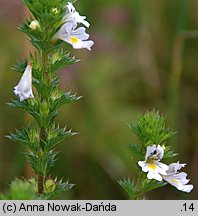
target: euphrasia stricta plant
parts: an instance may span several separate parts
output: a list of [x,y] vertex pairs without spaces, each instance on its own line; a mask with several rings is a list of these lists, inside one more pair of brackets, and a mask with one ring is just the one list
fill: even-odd
[[125,190],[128,195],[129,199],[145,199],[145,194],[150,191],[164,186],[168,183],[175,187],[179,190],[185,192],[189,192],[193,189],[193,185],[188,184],[189,180],[185,172],[180,172],[181,168],[185,167],[186,164],[178,162],[174,162],[170,164],[165,163],[173,159],[176,155],[172,149],[172,145],[170,144],[169,140],[175,133],[170,128],[166,128],[165,122],[165,118],[157,112],[153,110],[153,111],[138,115],[138,120],[137,124],[130,124],[129,127],[138,138],[138,144],[130,144],[128,146],[134,161],[138,168],[139,175],[138,176],[137,181],[132,181],[129,179],[120,180],[119,183],[121,187]]
[[[30,17],[19,28],[22,32],[26,34],[34,47],[36,52],[30,54],[28,59],[16,63],[13,68],[16,72],[23,73],[18,85],[14,86],[14,92],[17,98],[9,103],[11,107],[23,109],[33,117],[35,122],[7,136],[13,141],[23,144],[25,148],[25,154],[30,165],[35,173],[35,177],[31,178],[28,182],[32,185],[35,192],[39,197],[50,198],[54,198],[62,192],[71,189],[73,185],[61,180],[53,179],[50,174],[50,170],[55,164],[57,154],[56,145],[66,138],[76,134],[65,128],[60,128],[58,123],[55,120],[59,113],[59,109],[62,105],[72,103],[76,101],[80,98],[70,92],[65,92],[58,87],[60,79],[55,73],[60,69],[77,62],[76,58],[70,56],[68,50],[72,47],[75,49],[87,48],[89,51],[95,42],[88,40],[90,35],[86,33],[85,27],[89,27],[90,24],[86,21],[86,17],[79,14],[73,6],[74,1],[60,0],[23,0],[23,3],[27,6],[31,13]],[[11,184],[11,188],[15,188],[15,185],[22,185],[19,179]]]

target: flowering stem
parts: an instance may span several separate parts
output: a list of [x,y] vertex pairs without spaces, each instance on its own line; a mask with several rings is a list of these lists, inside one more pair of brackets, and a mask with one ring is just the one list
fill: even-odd
[[[48,199],[56,196],[64,191],[70,190],[74,185],[67,183],[60,180],[49,178],[50,169],[54,166],[57,154],[56,148],[57,144],[63,141],[63,140],[76,134],[70,130],[66,131],[66,127],[60,128],[60,126],[55,124],[55,117],[59,114],[58,109],[65,104],[76,102],[80,98],[70,92],[66,92],[59,90],[58,85],[60,80],[56,75],[57,71],[69,65],[76,63],[76,59],[68,54],[68,50],[65,49],[60,42],[55,44],[51,42],[53,35],[65,36],[64,38],[58,37],[56,38],[67,42],[77,49],[86,48],[90,50],[94,43],[93,41],[81,39],[90,37],[85,31],[84,27],[77,28],[77,24],[81,23],[89,28],[89,23],[85,20],[85,16],[80,16],[71,3],[61,0],[50,0],[43,3],[43,0],[36,0],[32,1],[26,0],[22,0],[32,13],[32,17],[20,26],[20,30],[29,37],[32,44],[38,51],[34,54],[30,53],[30,61],[27,59],[28,64],[18,61],[14,67],[16,71],[20,72],[24,71],[23,75],[17,86],[14,89],[14,93],[19,97],[20,101],[13,100],[9,105],[13,107],[22,108],[28,112],[36,120],[37,126],[31,125],[8,136],[11,140],[24,144],[27,149],[26,155],[28,160],[36,175],[33,182],[38,195],[44,196]],[[73,38],[73,44],[70,43]]]

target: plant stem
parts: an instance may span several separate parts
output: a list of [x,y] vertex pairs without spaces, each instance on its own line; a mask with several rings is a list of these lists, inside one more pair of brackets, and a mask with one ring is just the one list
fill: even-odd
[[[44,121],[44,125],[40,126],[40,146],[38,154],[39,155],[39,159],[41,164],[43,163],[43,156],[44,158],[46,153],[45,142],[47,137],[46,136],[46,131],[45,118]],[[47,82],[48,84],[51,80],[51,77],[49,76],[48,65],[48,54],[44,52],[42,54],[42,63],[43,67],[41,81],[41,85],[42,85]],[[38,189],[38,194],[43,194],[44,192],[44,183],[46,176],[45,177],[46,173],[45,170],[42,170],[42,173],[38,173],[37,175]],[[41,93],[40,98],[40,103],[44,102],[42,101],[47,101],[48,97],[45,93],[44,95],[42,91]]]
[[141,172],[138,177],[137,184],[137,193],[135,195],[135,199],[133,200],[140,200],[144,199],[144,194],[141,190],[141,187],[143,179],[143,175]]
[[41,173],[41,175],[39,174],[37,175],[38,189],[38,193],[39,195],[43,194],[44,188],[43,186],[44,182],[44,177]]

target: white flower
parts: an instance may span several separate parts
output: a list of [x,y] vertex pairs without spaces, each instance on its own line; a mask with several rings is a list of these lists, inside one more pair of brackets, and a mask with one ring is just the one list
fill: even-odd
[[34,96],[32,90],[32,63],[30,62],[27,66],[17,86],[14,87],[14,92],[18,97],[19,95],[20,101],[22,101],[29,98],[33,98]]
[[186,192],[190,193],[193,188],[193,185],[187,185],[187,183],[191,180],[187,179],[186,180],[187,174],[185,172],[181,172],[181,173],[178,172],[181,168],[185,166],[187,164],[179,164],[179,162],[175,163],[173,163],[169,165],[169,168],[167,172],[167,175],[162,175],[163,179],[175,187],[179,190],[184,191],[182,192]]
[[54,36],[53,35],[52,41],[57,41],[55,40],[60,39],[72,45],[74,49],[80,49],[85,48],[89,50],[91,50],[92,45],[93,47],[94,42],[90,40],[86,40],[89,38],[89,34],[86,33],[84,27],[76,28],[78,29],[73,29],[73,25],[72,22],[67,22],[69,23],[65,23]]
[[164,175],[168,174],[165,172],[168,170],[168,166],[167,165],[160,162],[159,161],[163,158],[164,152],[164,148],[159,145],[156,148],[156,145],[152,145],[154,146],[148,146],[147,149],[145,159],[145,161],[140,161],[139,160],[138,165],[143,168],[142,169],[143,172],[148,172],[147,177],[149,179],[154,179],[160,181],[162,181],[162,177],[160,174]]
[[74,26],[74,28],[76,27],[78,23],[81,24],[86,25],[84,26],[88,27],[91,25],[85,20],[86,18],[86,16],[79,16],[81,15],[77,12],[72,3],[69,2],[66,7],[67,10],[65,15],[63,19],[64,22],[73,22]]
[[40,29],[40,25],[38,21],[39,20],[34,20],[30,23],[29,27],[33,30]]
[[78,24],[82,24],[89,28],[90,24],[85,20],[87,18],[84,16],[79,16],[81,15],[77,12],[72,3],[69,2],[66,7],[66,13],[63,19],[64,24],[61,27],[54,35],[51,40],[53,41],[51,42],[55,42],[59,39],[64,41],[72,45],[74,49],[80,49],[85,48],[89,50],[91,50],[91,48],[94,44],[95,43],[91,40],[88,40],[90,35],[85,32],[86,29],[83,27],[77,28]]

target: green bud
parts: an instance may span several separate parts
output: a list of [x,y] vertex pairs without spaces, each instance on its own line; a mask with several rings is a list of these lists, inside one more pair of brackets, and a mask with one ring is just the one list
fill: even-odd
[[60,92],[58,90],[54,90],[51,95],[51,99],[54,101],[59,99],[61,96]]
[[50,110],[49,107],[48,103],[45,101],[43,101],[40,106],[40,112],[41,114],[46,116],[47,115],[48,115]]
[[51,193],[55,191],[56,189],[56,183],[53,179],[49,179],[47,180],[46,180],[44,185],[45,187],[45,192],[47,193]]
[[56,15],[57,14],[59,13],[59,10],[56,8],[52,8],[52,13]]
[[31,143],[39,143],[39,138],[40,140],[39,135],[39,134],[36,128],[30,128],[32,129],[28,131],[28,137]]
[[34,20],[30,23],[29,27],[33,30],[35,30],[40,29],[40,25],[38,21],[39,20]]
[[34,106],[37,102],[38,101],[34,98],[30,98],[32,99],[27,100],[29,105]]

